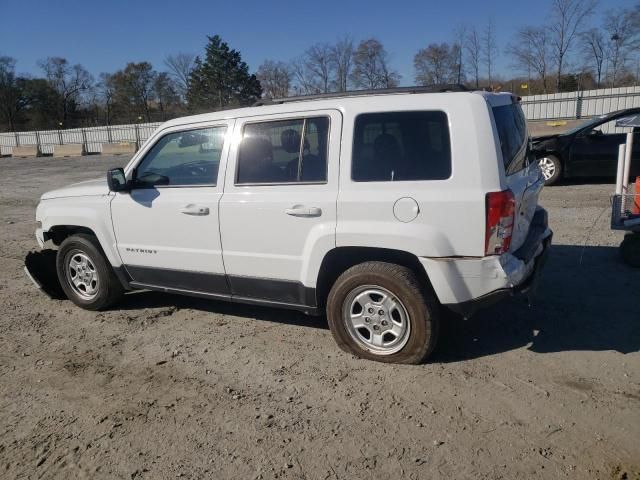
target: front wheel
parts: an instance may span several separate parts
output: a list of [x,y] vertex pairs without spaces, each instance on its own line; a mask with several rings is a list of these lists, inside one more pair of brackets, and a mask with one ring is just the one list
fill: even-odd
[[560,160],[557,156],[553,155],[547,155],[539,160],[539,166],[543,174],[546,186],[552,185],[558,182],[562,175],[562,165]]
[[349,268],[337,279],[330,292],[327,302],[327,318],[333,337],[343,350],[363,358],[384,362],[414,364],[423,362],[434,350],[438,334],[439,308],[432,293],[421,287],[414,273],[409,269],[399,265],[382,262],[367,262]]
[[79,307],[89,310],[99,310],[107,308],[117,302],[123,296],[124,291],[111,266],[105,257],[96,238],[82,233],[68,237],[63,241],[57,253],[56,264],[59,282],[68,298]]

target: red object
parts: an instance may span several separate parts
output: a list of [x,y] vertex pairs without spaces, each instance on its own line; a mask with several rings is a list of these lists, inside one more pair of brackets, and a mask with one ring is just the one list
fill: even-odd
[[486,198],[486,220],[485,255],[497,255],[508,252],[512,237],[515,211],[515,199],[511,190],[487,193]]
[[640,214],[640,177],[636,177],[635,188],[635,192],[634,201],[632,207],[632,213],[635,214]]

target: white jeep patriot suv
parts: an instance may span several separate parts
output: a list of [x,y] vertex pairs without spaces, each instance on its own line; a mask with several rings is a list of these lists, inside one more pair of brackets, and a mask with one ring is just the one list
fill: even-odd
[[106,179],[84,182],[43,194],[36,213],[37,239],[42,248],[56,248],[57,277],[67,297],[82,308],[97,310],[111,306],[129,289],[146,289],[200,296],[215,299],[291,308],[310,313],[326,313],[332,334],[341,348],[362,357],[388,362],[415,363],[425,360],[436,344],[440,311],[444,307],[469,317],[479,307],[514,292],[528,290],[552,240],[545,211],[537,203],[544,180],[536,162],[530,162],[527,126],[517,99],[512,94],[403,88],[392,90],[303,97],[261,102],[252,107],[181,118],[165,122],[145,143],[124,169],[110,170]]

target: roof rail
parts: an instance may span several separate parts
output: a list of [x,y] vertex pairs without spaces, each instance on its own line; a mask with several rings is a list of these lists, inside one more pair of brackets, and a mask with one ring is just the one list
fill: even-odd
[[470,90],[462,84],[441,84],[429,86],[419,86],[401,87],[382,89],[373,89],[317,94],[295,96],[276,99],[263,98],[255,102],[252,106],[274,105],[295,102],[323,99],[340,98],[358,96],[393,94],[398,94],[402,93],[409,94],[434,93],[455,92],[465,92]]

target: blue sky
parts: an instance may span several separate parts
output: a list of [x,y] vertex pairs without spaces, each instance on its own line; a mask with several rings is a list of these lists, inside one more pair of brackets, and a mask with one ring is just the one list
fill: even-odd
[[[459,24],[474,25],[481,29],[491,17],[496,27],[498,44],[502,50],[517,29],[526,24],[543,25],[550,0],[533,1],[503,0],[410,1],[352,0],[243,1],[189,0],[110,0],[61,1],[53,0],[0,0],[0,55],[14,56],[18,61],[17,70],[21,73],[39,74],[36,60],[50,56],[63,56],[73,63],[82,63],[94,76],[104,71],[111,72],[123,67],[128,61],[150,61],[158,71],[163,69],[162,61],[166,54],[180,52],[202,53],[208,35],[218,34],[233,47],[240,51],[253,72],[264,59],[288,60],[300,54],[313,43],[324,41],[330,42],[347,33],[357,40],[374,36],[381,40],[391,55],[394,67],[403,75],[403,84],[413,84],[412,60],[416,50],[432,42],[450,41],[454,27]],[[630,0],[600,0],[598,14],[610,8],[628,7],[638,2]],[[509,59],[501,52],[498,62],[498,70],[511,74]]]

